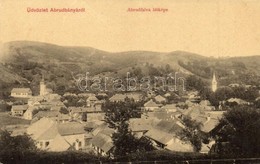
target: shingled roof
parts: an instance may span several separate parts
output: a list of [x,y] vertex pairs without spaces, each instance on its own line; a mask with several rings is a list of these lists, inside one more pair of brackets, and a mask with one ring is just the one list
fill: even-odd
[[145,132],[145,136],[149,138],[165,145],[167,145],[168,142],[172,140],[174,135],[172,134],[167,133],[163,131],[156,129],[153,129],[149,130],[146,134]]
[[14,111],[24,111],[28,109],[28,105],[13,105],[11,110]]
[[59,123],[49,118],[47,118],[45,117],[34,123],[30,126],[28,127],[27,132],[32,135],[33,139],[38,140],[45,140],[54,139],[58,134],[62,136],[70,135],[83,134],[85,133],[83,125],[77,122],[73,122]]
[[157,105],[152,99],[150,100],[144,104],[144,107],[159,107],[158,103]]
[[14,88],[10,91],[13,93],[32,93],[31,89],[29,88]]
[[98,135],[94,136],[92,140],[90,141],[93,145],[98,147],[103,150],[103,151],[107,153],[108,152],[112,149],[114,145],[113,146],[113,142],[111,138],[111,137],[108,136],[104,134],[100,133]]
[[59,123],[57,126],[59,134],[62,136],[68,135],[83,134],[85,133],[84,127],[81,123],[75,122],[67,122],[65,123]]

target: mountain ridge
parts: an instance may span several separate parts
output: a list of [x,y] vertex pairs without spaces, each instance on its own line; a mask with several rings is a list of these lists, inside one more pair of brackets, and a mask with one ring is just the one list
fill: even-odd
[[53,88],[65,85],[63,81],[70,83],[73,80],[70,73],[78,73],[89,72],[94,76],[122,76],[129,71],[143,76],[152,75],[159,75],[165,73],[166,68],[174,72],[178,71],[185,75],[194,75],[207,81],[211,79],[213,72],[217,72],[219,79],[225,84],[237,81],[243,76],[244,80],[241,82],[244,83],[249,79],[245,76],[259,76],[260,70],[260,56],[220,58],[209,57],[190,52],[182,51],[163,52],[145,51],[108,52],[90,47],[74,46],[63,46],[47,43],[31,41],[14,41],[3,44],[4,46],[0,52],[1,57],[0,72],[4,79],[0,79],[0,88],[6,87],[10,90],[9,86],[13,84],[32,87],[38,85],[40,76],[45,74],[51,88]]

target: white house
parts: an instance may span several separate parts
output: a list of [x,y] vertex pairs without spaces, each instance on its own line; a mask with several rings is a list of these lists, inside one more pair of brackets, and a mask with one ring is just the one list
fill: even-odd
[[144,110],[147,111],[153,111],[159,108],[159,106],[160,105],[156,104],[152,99],[150,100],[144,104]]
[[23,116],[24,112],[27,110],[28,106],[29,105],[13,105],[11,109],[11,114],[14,116]]
[[85,144],[85,138],[84,140],[85,133],[84,126],[81,124],[77,122],[67,122],[63,123],[55,121],[54,119],[48,118],[43,118],[38,121],[30,125],[27,129],[27,133],[35,140],[37,144],[35,145],[40,149],[50,151],[65,151],[70,149],[73,150],[82,150]]
[[164,96],[158,95],[153,99],[158,103],[162,103],[166,102],[166,98],[162,97]]
[[30,88],[13,88],[11,91],[11,96],[15,98],[28,98],[32,96],[32,92]]

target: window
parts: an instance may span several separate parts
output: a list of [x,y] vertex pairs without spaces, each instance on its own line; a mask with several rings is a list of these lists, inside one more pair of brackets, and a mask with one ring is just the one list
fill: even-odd
[[82,144],[81,145],[81,141],[80,142],[79,140],[78,145],[80,148]]
[[49,141],[45,142],[45,146],[46,148],[49,144]]
[[44,146],[43,145],[42,141],[41,143],[40,141],[40,147]]

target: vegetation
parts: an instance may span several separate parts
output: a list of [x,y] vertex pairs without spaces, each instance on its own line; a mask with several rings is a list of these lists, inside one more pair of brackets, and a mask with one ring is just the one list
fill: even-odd
[[6,113],[0,113],[0,127],[3,127],[7,125],[10,125],[23,124],[21,125],[28,124],[29,126],[30,122],[29,120],[25,120],[23,119],[10,116],[9,114],[5,112]]
[[221,130],[216,133],[215,136],[217,143],[215,150],[217,154],[223,155],[244,156],[254,156],[252,157],[260,156],[260,138],[259,140],[260,132],[260,110],[253,107],[247,106],[237,106],[225,113],[223,118],[220,121],[220,125],[222,126]]
[[185,127],[180,131],[178,135],[179,135],[182,140],[187,142],[191,143],[193,147],[195,152],[199,152],[201,150],[203,137],[201,130],[201,128],[202,124],[196,121],[191,119],[190,117],[186,116],[185,115],[182,119],[183,123]]
[[218,106],[220,101],[224,101],[229,99],[232,98],[237,98],[250,102],[254,102],[258,95],[258,91],[254,88],[236,87],[221,87],[223,88],[219,88],[216,92],[212,92],[210,88],[204,88],[204,89],[200,91],[201,98],[210,101],[212,105],[217,107]]
[[103,110],[106,112],[105,119],[111,128],[114,128],[116,131],[112,136],[113,143],[115,147],[114,146],[114,151],[113,153],[115,157],[120,157],[128,155],[133,153],[138,152],[142,153],[146,151],[153,150],[151,143],[147,140],[143,138],[144,139],[138,139],[134,136],[129,128],[129,124],[128,122],[130,118],[136,117],[140,115],[140,111],[141,103],[137,103],[132,99],[127,98],[126,97],[125,102],[108,102],[103,106]]

